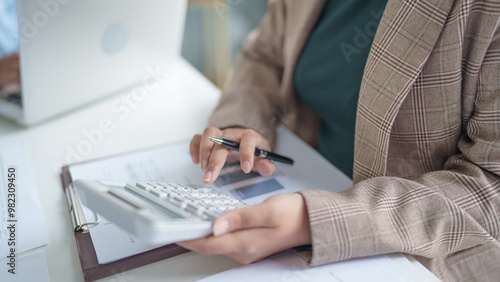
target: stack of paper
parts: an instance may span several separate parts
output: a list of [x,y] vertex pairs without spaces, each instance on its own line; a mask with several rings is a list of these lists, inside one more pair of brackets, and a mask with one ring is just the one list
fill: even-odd
[[40,250],[29,253],[25,252],[48,244],[48,234],[39,199],[37,189],[22,135],[11,135],[0,138],[0,217],[2,226],[0,230],[0,254],[1,258],[0,281],[49,281],[44,251]]

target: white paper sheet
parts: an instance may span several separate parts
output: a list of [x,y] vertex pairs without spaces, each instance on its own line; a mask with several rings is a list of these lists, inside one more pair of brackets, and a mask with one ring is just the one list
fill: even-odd
[[38,250],[31,253],[21,255],[17,258],[17,262],[16,273],[12,274],[8,272],[9,267],[6,262],[6,260],[0,260],[0,281],[19,282],[33,281],[42,282],[50,282],[46,261],[45,252],[42,250]]
[[[260,177],[256,173],[248,175],[242,173],[238,166],[226,168],[219,178],[218,184],[212,187],[250,204],[256,204],[273,195],[281,193],[287,193],[309,189],[321,189],[339,192],[352,185],[352,181],[297,137],[286,130],[279,130],[276,151],[294,159],[296,163],[292,166],[276,163],[276,171],[273,177]],[[93,179],[115,181],[157,181],[186,183],[207,186],[201,182],[203,174],[199,166],[193,166],[189,152],[189,140],[186,141],[86,163],[69,167],[72,179]],[[116,260],[149,250],[144,243],[107,221],[89,229],[96,251],[99,262],[104,263]]]
[[250,281],[268,282],[281,281],[320,281],[349,282],[368,281],[375,282],[398,281],[418,281],[409,276],[404,272],[386,256],[380,256],[346,261],[315,267],[308,267],[304,260],[291,251],[285,251],[253,264],[243,266],[226,271],[200,280],[200,282]]
[[8,217],[7,210],[8,206],[7,197],[7,168],[10,166],[16,166],[16,201],[15,216],[17,219],[15,231],[16,246],[16,253],[24,252],[47,244],[49,240],[47,230],[38,195],[38,190],[35,183],[30,163],[22,136],[17,134],[3,137],[0,138],[0,219],[2,225],[0,231],[0,257],[6,257],[10,252],[10,246],[8,246],[8,241],[11,237],[10,231],[7,229],[8,223]]

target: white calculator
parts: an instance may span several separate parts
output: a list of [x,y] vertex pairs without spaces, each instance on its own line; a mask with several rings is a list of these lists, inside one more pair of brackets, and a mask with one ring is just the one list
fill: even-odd
[[175,183],[151,182],[118,182],[114,183],[94,180],[77,180],[73,182],[83,205],[100,214],[127,231],[153,245],[166,244],[203,237],[212,234],[212,221],[224,211],[247,206],[244,203],[230,196],[221,193],[211,188],[201,188]]

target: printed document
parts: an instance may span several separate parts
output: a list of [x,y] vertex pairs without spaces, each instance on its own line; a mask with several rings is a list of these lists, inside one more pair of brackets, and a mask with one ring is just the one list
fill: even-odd
[[379,256],[360,259],[356,259],[314,267],[309,267],[304,260],[290,250],[268,257],[270,258],[251,264],[228,270],[201,280],[199,282],[216,282],[233,281],[237,278],[238,281],[256,281],[263,282],[286,281],[322,281],[345,282],[369,281],[373,282],[400,281],[420,281],[418,277],[411,277],[390,259],[386,256]]

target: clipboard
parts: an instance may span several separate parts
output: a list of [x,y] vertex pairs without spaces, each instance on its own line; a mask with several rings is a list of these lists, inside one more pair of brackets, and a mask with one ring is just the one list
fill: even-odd
[[98,220],[95,222],[87,222],[85,218],[77,195],[74,191],[72,185],[72,179],[69,170],[69,166],[63,166],[61,174],[61,179],[64,191],[67,196],[69,208],[74,227],[74,233],[80,261],[85,281],[93,281],[155,262],[182,254],[189,251],[175,244],[171,244],[109,263],[105,264],[99,264],[93,243],[88,229],[92,225],[99,224]]

